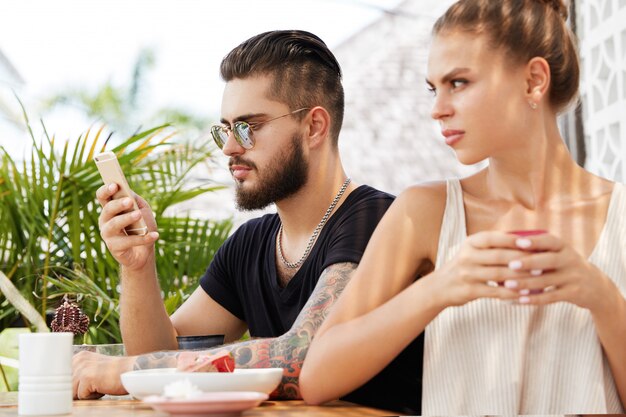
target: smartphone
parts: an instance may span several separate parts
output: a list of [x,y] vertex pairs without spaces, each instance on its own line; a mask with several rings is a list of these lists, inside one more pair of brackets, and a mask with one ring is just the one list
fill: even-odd
[[[118,199],[126,197],[130,197],[133,203],[132,207],[122,213],[127,213],[138,209],[138,206],[134,198],[125,176],[114,152],[104,152],[93,157],[104,183],[107,184],[114,183],[118,185],[118,191],[113,195],[112,199]],[[140,219],[125,228],[126,235],[146,235],[148,231],[147,225],[142,217]]]

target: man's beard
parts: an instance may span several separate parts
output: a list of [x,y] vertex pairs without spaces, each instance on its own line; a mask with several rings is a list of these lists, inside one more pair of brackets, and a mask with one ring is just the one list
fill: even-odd
[[238,183],[236,189],[236,204],[239,210],[248,211],[262,209],[275,202],[280,201],[298,192],[307,181],[308,177],[308,163],[304,157],[302,141],[302,136],[293,136],[291,150],[290,154],[282,153],[273,158],[265,170],[265,174],[257,170],[258,176],[258,186],[252,189],[244,189],[242,185]]

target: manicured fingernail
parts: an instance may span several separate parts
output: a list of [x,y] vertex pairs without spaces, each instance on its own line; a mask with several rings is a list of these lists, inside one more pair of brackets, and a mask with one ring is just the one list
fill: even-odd
[[115,184],[111,184],[108,186],[108,190],[111,192],[114,192],[116,190],[116,186]]
[[530,298],[526,296],[523,296],[519,298],[519,303],[522,304],[526,304],[530,302]]
[[517,270],[521,268],[522,266],[522,262],[518,260],[514,260],[514,261],[509,262],[508,267],[513,270]]
[[498,285],[496,281],[490,280],[486,282],[487,285],[491,287],[498,287]]
[[530,290],[528,289],[521,289],[520,291],[519,289],[519,294],[522,295],[528,295],[530,294]]
[[123,205],[126,207],[128,207],[132,205],[132,200],[130,198],[126,198],[125,200],[124,198]]
[[528,239],[522,238],[520,238],[515,241],[517,247],[524,249],[529,248],[532,244],[532,242]]
[[504,284],[506,288],[517,288],[518,286],[518,282],[514,280],[506,280]]
[[148,235],[149,237],[153,239],[157,239],[159,237],[159,233],[155,231],[154,232],[150,232]]
[[131,218],[134,219],[139,219],[141,217],[141,213],[139,211],[135,211],[131,213]]
[[533,276],[538,276],[542,275],[543,271],[544,270],[538,269],[534,269],[530,271],[530,274]]

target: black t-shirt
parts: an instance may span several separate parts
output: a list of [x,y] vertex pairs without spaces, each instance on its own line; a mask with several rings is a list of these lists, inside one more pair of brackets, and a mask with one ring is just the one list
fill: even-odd
[[[275,254],[276,235],[280,225],[278,214],[269,214],[245,223],[221,246],[199,284],[210,297],[248,325],[251,337],[279,337],[289,330],[312,293],[323,270],[336,263],[349,262],[358,263],[376,226],[394,199],[391,195],[363,185],[351,192],[344,202],[328,220],[309,255],[284,289],[280,287],[276,271]],[[422,354],[420,342],[401,355],[376,377],[344,399],[364,404],[402,411],[417,411],[421,394],[421,370]]]

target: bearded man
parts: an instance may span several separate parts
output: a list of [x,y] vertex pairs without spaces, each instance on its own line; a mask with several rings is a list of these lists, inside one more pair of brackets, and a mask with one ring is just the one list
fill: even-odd
[[[232,353],[238,368],[280,367],[284,369],[283,381],[273,396],[285,399],[300,399],[298,380],[301,367],[312,338],[352,275],[377,224],[393,200],[393,196],[350,180],[343,169],[338,148],[338,139],[343,117],[344,97],[339,64],[324,42],[313,34],[302,31],[272,31],[255,36],[232,50],[221,63],[221,74],[226,83],[221,106],[221,124],[212,127],[211,132],[216,144],[229,158],[229,168],[235,181],[237,206],[244,210],[260,209],[274,203],[278,212],[245,222],[219,249],[200,282],[200,286],[170,318],[164,308],[156,275],[154,243],[158,237],[155,221],[147,203],[138,197],[138,212],[122,214],[132,203],[129,199],[111,200],[118,186],[109,183],[98,190],[97,197],[103,208],[100,220],[101,234],[122,269],[121,328],[126,351],[136,357],[114,358],[83,352],[75,357],[74,397],[88,398],[98,394],[125,394],[119,375],[127,370],[177,366],[180,352],[149,352],[178,349],[176,335],[224,334],[226,343],[236,342],[248,329],[252,339],[219,347]],[[421,360],[420,341],[416,341],[387,369],[346,399],[404,412],[419,409],[419,375],[415,374]],[[123,229],[142,215],[151,232],[145,236],[126,236]]]

